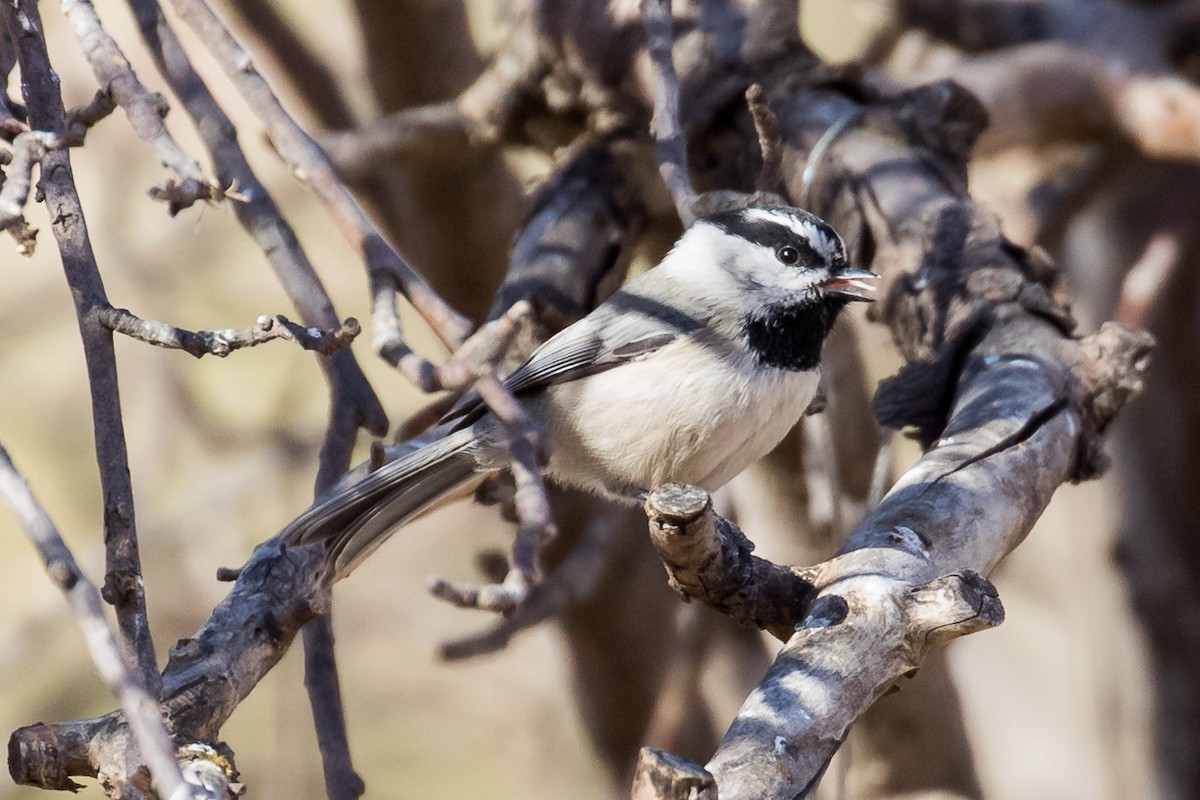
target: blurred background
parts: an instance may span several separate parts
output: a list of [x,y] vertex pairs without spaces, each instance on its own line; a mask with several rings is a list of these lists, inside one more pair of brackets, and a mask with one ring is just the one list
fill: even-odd
[[[1174,248],[1168,270],[1151,274],[1150,300],[1132,311],[1163,340],[1148,393],[1124,414],[1109,448],[1117,467],[1101,480],[1062,489],[1026,543],[993,575],[1009,615],[1001,628],[955,642],[903,691],[879,702],[880,724],[865,724],[836,758],[822,789],[827,797],[901,796],[907,790],[884,752],[919,741],[921,758],[955,774],[941,796],[1067,800],[1200,797],[1196,736],[1200,622],[1196,595],[1195,480],[1199,304],[1194,269],[1196,240],[1189,230],[1200,174],[1187,160],[1103,128],[1048,139],[1022,122],[1054,84],[1017,85],[1003,48],[941,43],[895,9],[928,4],[806,0],[800,20],[807,40],[831,61],[867,58],[900,83],[956,76],[983,95],[995,121],[972,175],[973,193],[1004,215],[1006,233],[1019,244],[1042,244],[1065,265],[1083,329],[1090,330],[1132,297],[1126,271],[1152,256],[1147,243]],[[718,624],[672,597],[639,529],[616,549],[593,598],[556,621],[523,632],[499,653],[447,665],[438,658],[439,644],[491,625],[486,615],[452,609],[425,593],[427,575],[477,583],[476,552],[506,547],[512,531],[492,510],[460,503],[405,529],[335,591],[339,662],[355,764],[373,797],[611,798],[623,792],[620,736],[685,745],[659,725],[644,733],[604,733],[597,708],[644,702],[620,687],[648,661]],[[314,357],[282,342],[205,360],[120,339],[117,348],[148,600],[159,655],[201,625],[229,587],[214,580],[216,567],[241,564],[254,546],[308,505],[327,409],[327,394]],[[198,206],[172,219],[144,191],[162,180],[161,168],[117,113],[97,126],[72,156],[92,237],[111,300],[141,315],[191,329],[247,326],[261,314],[292,313],[288,299],[226,205]],[[251,2],[238,9],[218,4],[296,114],[315,129],[344,127],[398,108],[452,97],[469,83],[503,35],[501,2],[446,0],[311,3],[277,0],[272,8],[333,77],[338,96],[303,97]],[[35,256],[0,255],[0,437],[94,580],[103,575],[99,494],[84,366],[73,310],[43,209],[35,207],[29,222],[43,229]],[[478,316],[486,309],[531,185],[550,172],[550,160],[530,150],[395,167],[371,204],[413,260],[458,307]],[[2,513],[0,531],[0,728],[101,714],[115,706],[92,668],[78,630],[10,514]],[[223,731],[254,798],[318,798],[324,795],[298,644],[240,707]],[[370,317],[362,269],[322,211],[264,144],[261,128],[219,71],[177,24],[195,64],[234,120],[253,164],[293,224],[342,316]],[[703,651],[704,673],[690,676],[709,697],[709,736],[719,734],[776,647],[744,632],[721,631]],[[1044,34],[1130,62],[1129,71],[1176,70],[1183,81],[1199,61],[1171,30],[1154,34],[1177,45],[1167,66],[1142,64],[1135,24],[1075,12],[1089,4],[1060,2],[1063,28]],[[622,652],[613,694],[579,700],[596,686],[594,661],[613,654],[578,634],[596,608],[667,624]],[[92,98],[95,82],[57,8],[42,4],[47,36],[69,108]],[[418,391],[371,354],[366,334],[354,348],[394,423],[423,403]],[[149,87],[165,92],[123,3],[98,3],[103,20]],[[885,334],[857,320],[872,381],[897,368]],[[652,576],[647,596],[606,597],[609,576],[641,570]],[[405,314],[413,345],[433,359],[445,355],[416,318]],[[795,544],[763,531],[759,553],[788,561]],[[180,110],[167,123],[189,153],[203,153]],[[896,470],[915,459],[916,449],[899,443],[892,455]],[[4,778],[0,798],[32,797]],[[659,657],[666,685],[681,678]],[[1170,5],[1111,2],[1093,9]],[[747,534],[759,542],[761,528],[743,518]],[[961,749],[957,703],[969,748]]]

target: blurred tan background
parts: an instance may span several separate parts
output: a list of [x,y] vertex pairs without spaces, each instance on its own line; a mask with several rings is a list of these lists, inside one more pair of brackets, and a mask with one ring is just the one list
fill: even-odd
[[[336,627],[352,751],[371,798],[606,798],[614,796],[577,716],[561,634],[551,623],[522,634],[502,653],[455,665],[441,665],[435,655],[438,643],[489,624],[488,618],[437,603],[423,589],[428,574],[474,582],[473,553],[484,546],[504,547],[507,529],[489,509],[460,506],[421,521],[395,538],[337,590]],[[1116,492],[1108,479],[1062,490],[1029,539],[994,577],[1009,614],[1003,627],[954,643],[949,651],[985,796],[997,800],[1111,800],[1157,797],[1150,756],[1151,699],[1142,650],[1113,561]],[[326,412],[325,388],[312,356],[282,342],[203,361],[121,339],[118,354],[148,598],[160,660],[174,641],[195,631],[228,588],[213,579],[217,566],[238,566],[254,546],[308,504]],[[87,146],[72,155],[98,258],[113,302],[143,316],[190,328],[247,326],[260,314],[292,313],[288,300],[226,206],[196,207],[173,219],[144,192],[163,177],[151,151],[135,139],[119,112],[90,132]],[[39,206],[28,216],[42,231],[36,256],[21,259],[5,244],[0,264],[0,436],[93,579],[102,575],[99,502],[85,374],[74,318],[51,234]],[[107,712],[114,706],[95,674],[75,625],[9,513],[0,522],[0,729]],[[319,798],[323,790],[297,644],[223,729],[253,798]],[[300,235],[342,316],[369,317],[362,270],[319,208],[263,145],[260,128],[213,65],[191,46],[194,62],[236,121],[251,159]],[[348,3],[312,4],[291,0],[281,6],[342,82],[353,110],[372,115],[360,42]],[[835,0],[803,3],[804,32],[830,58],[848,58],[863,44],[862,23]],[[48,36],[68,107],[90,99],[95,82],[55,7],[42,4]],[[354,347],[394,424],[421,401],[403,379],[372,357],[364,335]],[[147,85],[162,90],[123,3],[98,3],[99,12]],[[495,9],[478,0],[470,8],[471,31],[483,52],[496,45]],[[527,182],[549,169],[539,158],[517,153],[508,163]],[[167,123],[191,152],[203,153],[179,111]],[[0,798],[32,797],[3,778]],[[896,362],[882,353],[870,360],[880,374]],[[415,341],[430,355],[441,355],[425,335]],[[278,66],[262,56],[260,66],[270,78]],[[83,795],[101,797],[93,783]]]

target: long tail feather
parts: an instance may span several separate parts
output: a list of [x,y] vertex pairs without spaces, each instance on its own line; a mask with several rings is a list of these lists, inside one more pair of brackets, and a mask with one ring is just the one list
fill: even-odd
[[388,463],[330,495],[322,498],[289,524],[280,534],[285,542],[299,545],[328,540],[335,567],[335,578],[345,577],[384,541],[396,527],[418,516],[444,496],[479,476],[480,468],[471,447],[476,443],[474,431],[467,429],[450,434],[404,457]]

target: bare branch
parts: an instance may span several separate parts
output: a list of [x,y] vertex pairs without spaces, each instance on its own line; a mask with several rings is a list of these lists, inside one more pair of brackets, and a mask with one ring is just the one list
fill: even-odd
[[510,468],[516,483],[514,498],[518,527],[511,553],[510,568],[503,582],[476,588],[459,587],[440,579],[431,579],[428,590],[435,596],[457,606],[508,613],[519,607],[541,581],[540,555],[544,544],[557,534],[545,486],[541,477],[540,451],[544,440],[544,434],[502,383],[492,375],[485,374],[479,377],[475,385],[481,397],[491,410],[506,426],[511,460]]
[[308,99],[313,112],[325,127],[338,128],[353,125],[354,117],[341,86],[328,66],[297,32],[294,26],[282,16],[276,4],[268,0],[238,0],[222,6],[240,16],[270,50],[271,54],[287,76],[300,96]]
[[656,142],[656,151],[660,173],[685,228],[694,221],[695,217],[692,207],[697,197],[688,169],[687,148],[687,135],[681,123],[679,100],[680,88],[672,57],[673,36],[670,0],[640,0],[647,47],[654,66],[654,108],[651,126]]
[[[110,306],[92,250],[80,201],[74,184],[68,150],[51,150],[43,157],[40,184],[48,206],[54,210],[52,224],[79,322],[90,387],[96,448],[104,506],[104,538],[106,554],[106,573],[102,596],[115,607],[119,627],[131,665],[150,694],[156,694],[160,683],[154,648],[148,625],[134,513],[134,506],[111,332],[97,320],[94,311]],[[31,128],[64,136],[65,114],[57,78],[50,63],[36,0],[20,0],[15,4],[0,5],[8,32],[16,46]]]
[[335,657],[332,615],[328,612],[307,623],[303,630],[305,661],[305,685],[312,708],[325,778],[327,800],[355,800],[365,793],[365,784],[354,768],[351,760],[348,737]]
[[482,376],[494,372],[496,366],[505,355],[522,328],[530,324],[533,311],[532,305],[528,301],[523,300],[517,302],[500,316],[483,325],[443,364],[436,368],[437,389],[462,390]]
[[[56,527],[13,464],[7,451],[0,444],[0,495],[21,521],[28,537],[35,546],[51,580],[63,593],[78,622],[100,677],[118,699],[161,797],[176,800],[187,797],[210,800],[225,800],[228,776],[222,771],[217,786],[188,785],[176,760],[175,746],[162,718],[158,703],[128,668],[105,618],[100,593],[79,567]],[[60,784],[49,788],[76,790],[82,787],[70,780],[67,774],[53,778]],[[12,768],[29,769],[28,759],[10,759]]]
[[102,89],[111,95],[125,112],[134,130],[141,139],[153,147],[162,164],[178,176],[180,182],[172,187],[168,195],[151,192],[152,196],[167,200],[172,215],[200,200],[219,199],[219,188],[205,178],[197,161],[182,150],[163,123],[167,108],[165,99],[160,95],[150,92],[139,80],[118,45],[104,29],[90,0],[61,0],[61,7]]
[[319,147],[290,116],[254,65],[252,59],[203,0],[172,0],[173,7],[202,40],[242,95],[266,125],[274,146],[287,163],[295,176],[310,188],[326,208],[342,233],[364,260],[372,288],[374,321],[378,320],[381,306],[379,296],[393,286],[401,291],[445,343],[454,350],[471,331],[471,324],[438,296],[423,278],[384,237],[336,175]]
[[[254,239],[294,303],[305,325],[323,330],[337,329],[340,320],[328,295],[290,225],[284,219],[269,192],[250,167],[236,139],[235,128],[190,63],[172,28],[168,25],[156,0],[129,0],[143,38],[158,67],[193,122],[211,156],[220,183],[238,187],[245,200],[231,205],[242,228]],[[381,437],[388,429],[387,416],[348,347],[319,362],[334,398],[330,425],[323,445],[317,479],[318,486],[330,485],[345,469],[359,426]]]
[[834,594],[825,595],[815,603],[810,616],[781,653],[756,690],[749,696],[706,769],[716,778],[721,797],[736,800],[754,798],[809,797],[851,724],[889,687],[917,665],[928,647],[1001,623],[1004,614],[992,585],[976,573],[965,571],[919,585],[870,574],[871,564],[865,564],[845,576]]
[[197,332],[171,326],[165,323],[141,319],[125,309],[109,308],[97,312],[101,322],[111,330],[159,347],[183,350],[198,358],[208,355],[224,357],[237,350],[280,339],[294,342],[304,349],[328,355],[348,346],[361,331],[358,322],[350,317],[338,329],[327,331],[300,326],[281,315],[274,317],[260,316],[253,327],[242,329],[206,329]]
[[66,117],[67,134],[66,139],[68,146],[79,146],[83,144],[87,131],[116,110],[117,104],[110,92],[98,89],[93,98],[87,105],[67,110]]

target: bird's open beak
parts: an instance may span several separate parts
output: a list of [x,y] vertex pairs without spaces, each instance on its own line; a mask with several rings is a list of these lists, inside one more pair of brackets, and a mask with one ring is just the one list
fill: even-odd
[[877,280],[880,276],[866,269],[855,267],[845,267],[817,285],[824,293],[840,295],[853,300],[871,302],[875,299],[872,295],[876,287],[871,281]]

